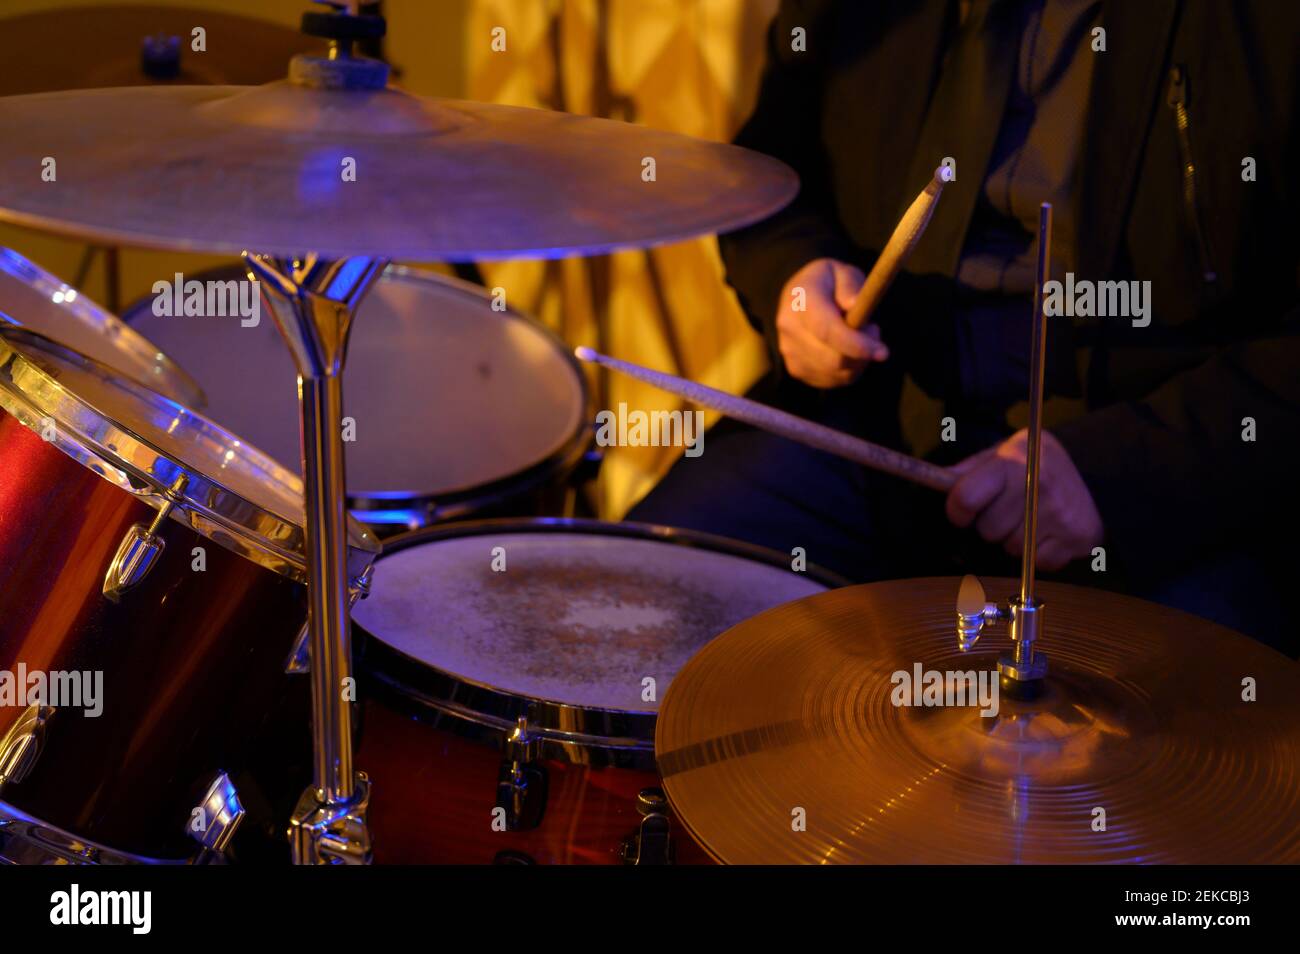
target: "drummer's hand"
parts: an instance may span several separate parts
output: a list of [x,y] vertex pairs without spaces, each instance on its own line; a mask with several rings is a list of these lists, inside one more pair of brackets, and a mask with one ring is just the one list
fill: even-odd
[[[818,388],[831,388],[851,384],[870,362],[886,360],[890,352],[881,340],[878,326],[869,325],[860,330],[850,329],[843,316],[852,305],[864,280],[864,275],[859,269],[838,260],[822,258],[808,263],[793,275],[783,287],[776,322],[779,348],[787,370],[796,379]],[[794,289],[804,288],[804,309],[796,311]]]
[[[1027,432],[1023,429],[1004,442],[972,456],[951,468],[961,477],[948,494],[946,509],[949,519],[959,527],[973,526],[985,540],[1002,545],[1006,551],[1019,557],[1023,550]],[[1104,534],[1102,521],[1092,496],[1066,450],[1050,432],[1043,431],[1040,462],[1037,555],[1038,565],[1047,570],[1061,569],[1073,560],[1090,556],[1094,547],[1101,545]]]

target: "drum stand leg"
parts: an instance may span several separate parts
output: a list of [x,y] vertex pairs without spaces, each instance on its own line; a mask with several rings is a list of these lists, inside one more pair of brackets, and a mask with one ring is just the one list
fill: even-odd
[[369,780],[352,766],[351,700],[356,698],[350,650],[348,552],[342,432],[342,376],[353,315],[362,297],[387,263],[380,259],[355,258],[326,262],[309,255],[300,262],[244,253],[250,277],[268,284],[288,307],[273,309],[274,319],[291,352],[298,371],[305,506],[305,542],[309,600],[309,639],[312,686],[313,784],[302,794],[289,825],[291,849],[295,864],[354,864],[370,862],[371,847],[366,818],[369,796]]

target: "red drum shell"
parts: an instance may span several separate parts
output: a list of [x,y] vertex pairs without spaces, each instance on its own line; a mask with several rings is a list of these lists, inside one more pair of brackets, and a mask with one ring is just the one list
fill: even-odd
[[[653,765],[654,705],[595,704],[590,681],[604,653],[647,651],[640,660],[664,677],[659,691],[665,691],[677,660],[739,620],[800,593],[841,585],[845,582],[813,566],[796,581],[785,555],[709,535],[663,527],[550,518],[533,520],[489,520],[427,528],[389,540],[376,565],[371,597],[354,610],[354,633],[365,700],[357,764],[373,781],[369,816],[377,863],[473,863],[512,862],[618,864],[641,819],[636,806],[638,792],[662,785]],[[500,831],[491,826],[503,756],[500,743],[520,715],[526,715],[548,782],[540,825],[530,830]],[[513,580],[494,590],[495,575],[466,561],[468,548],[484,560],[498,543],[509,548]],[[681,825],[670,819],[677,863],[708,863],[709,857]],[[531,681],[540,695],[526,695],[520,687],[537,676],[511,639],[531,640],[546,679]],[[686,585],[685,593],[662,595],[658,585]]]
[[[656,773],[607,766],[597,767],[549,759],[541,760],[548,777],[548,793],[542,825],[529,831],[492,831],[488,811],[493,806],[502,754],[494,748],[407,716],[377,701],[368,699],[363,708],[362,741],[355,759],[373,781],[369,817],[377,864],[467,864],[516,863],[622,865],[622,845],[636,832],[640,819],[635,807],[637,792],[662,785]],[[674,819],[671,837],[677,864],[711,863],[704,851]]]
[[[238,805],[205,803],[204,795],[227,798],[232,784],[245,813],[233,841],[219,847],[237,856],[287,858],[286,821],[309,778],[309,681],[284,670],[306,615],[300,485],[297,477],[212,421],[105,365],[28,329],[0,324],[0,666],[6,690],[32,673],[73,674],[72,690],[87,673],[102,691],[102,711],[92,716],[84,699],[4,697],[0,715],[0,858],[81,861],[193,860],[201,849],[193,828],[214,807],[226,814]],[[350,526],[349,571],[361,575],[379,549],[371,536]],[[132,560],[117,567],[118,554],[148,555],[143,574]]]
[[[0,799],[80,838],[147,858],[186,858],[199,847],[185,832],[191,811],[219,770],[229,773],[250,815],[237,841],[271,825],[282,846],[284,821],[310,773],[305,678],[285,675],[284,664],[306,612],[303,586],[205,539],[176,520],[164,521],[165,551],[143,582],[114,603],[102,594],[104,577],[120,540],[133,523],[151,523],[155,510],[89,470],[0,409],[0,669],[103,671],[103,714],[89,719],[76,709],[55,711],[29,775],[0,789]],[[251,739],[263,749],[269,736],[279,740],[275,783],[262,772]],[[24,710],[0,707],[0,738]],[[194,573],[192,549],[203,546],[207,569]],[[294,720],[277,718],[284,706],[296,710]]]

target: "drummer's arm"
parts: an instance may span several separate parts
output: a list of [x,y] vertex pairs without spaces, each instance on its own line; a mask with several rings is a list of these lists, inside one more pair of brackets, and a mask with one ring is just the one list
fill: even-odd
[[829,15],[829,3],[783,1],[768,34],[767,62],[755,110],[735,139],[736,143],[782,159],[799,174],[802,183],[798,197],[779,213],[758,224],[718,238],[729,281],[751,319],[767,339],[775,361],[779,352],[775,321],[783,286],[794,273],[814,259],[829,258],[852,263],[862,255],[847,238],[838,222],[829,190],[824,148],[821,137],[821,70],[813,43],[805,53],[792,50],[792,30],[796,27],[806,28],[808,36],[817,35],[817,25]]
[[[1200,366],[1170,379],[1145,399],[1109,405],[1044,433],[1039,475],[1038,560],[1042,569],[1054,570],[1095,556],[1095,548],[1105,544],[1108,564],[1130,577],[1161,576],[1208,553],[1296,522],[1291,461],[1300,436],[1300,309],[1295,309],[1269,337],[1226,348]],[[1007,440],[969,457],[953,468],[959,478],[945,501],[949,519],[1018,555],[1022,550],[1026,432],[1022,430]]]
[[[1261,540],[1281,541],[1300,528],[1293,461],[1300,443],[1300,266],[1300,243],[1291,227],[1300,215],[1300,193],[1289,174],[1269,177],[1270,194],[1249,199],[1260,215],[1246,235],[1219,234],[1220,245],[1236,247],[1240,271],[1235,295],[1202,320],[1222,323],[1224,343],[1203,363],[1174,375],[1142,399],[1116,403],[1054,428],[1089,488],[1105,527],[1107,561],[1134,576],[1159,576],[1218,552],[1237,550]],[[1292,59],[1280,53],[1266,62],[1285,65],[1290,79],[1277,85],[1290,97],[1275,97],[1277,115],[1263,122],[1259,140],[1276,145],[1277,153],[1259,162],[1280,169],[1294,169],[1300,161],[1300,127],[1289,121],[1300,93]],[[1245,266],[1247,255],[1275,263],[1266,276]],[[1272,235],[1260,234],[1258,223],[1272,222]],[[1259,292],[1267,277],[1269,292]]]
[[1174,561],[1197,557],[1296,521],[1294,457],[1300,442],[1300,308],[1294,308],[1263,337],[1226,347],[1201,365],[1173,377],[1143,400],[1113,404],[1053,429],[1078,468],[1100,512],[1105,529],[1108,557],[1140,573],[1169,570]]

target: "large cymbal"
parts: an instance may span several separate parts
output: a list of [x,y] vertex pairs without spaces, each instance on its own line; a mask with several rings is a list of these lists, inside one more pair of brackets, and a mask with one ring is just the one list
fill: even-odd
[[[56,93],[0,98],[0,219],[114,244],[239,253],[243,249],[285,256],[310,251],[329,257],[364,255],[428,260],[589,254],[672,241],[749,224],[781,208],[797,191],[797,177],[783,163],[748,150],[623,123],[557,112],[462,101],[422,99],[391,88],[375,91],[325,90],[279,82],[257,87],[146,87]],[[56,182],[41,181],[44,157],[56,159]],[[346,159],[355,160],[355,181],[343,181]],[[655,181],[644,181],[645,158],[653,158]]]
[[[692,834],[719,860],[734,863],[1056,863],[1113,862],[1227,863],[1300,861],[1300,666],[1258,643],[1204,620],[1131,598],[1060,584],[1040,584],[1048,615],[1040,645],[1051,660],[1047,692],[1035,702],[1017,702],[1002,692],[996,717],[982,718],[977,707],[896,707],[891,701],[894,671],[989,669],[1009,644],[1004,632],[989,635],[967,656],[954,648],[956,579],[924,579],[844,588],[786,604],[736,626],[709,644],[676,676],[661,706],[655,747],[669,800]],[[1014,582],[987,583],[990,596],[1011,596]],[[1244,678],[1257,680],[1257,702],[1242,701]],[[1098,807],[1105,810],[1105,831],[1094,830]],[[798,809],[803,809],[807,830],[797,832]]]

